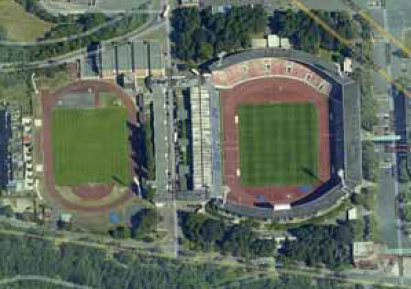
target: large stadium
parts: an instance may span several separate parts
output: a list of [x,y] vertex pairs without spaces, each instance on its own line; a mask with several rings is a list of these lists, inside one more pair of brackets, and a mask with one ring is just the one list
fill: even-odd
[[[361,161],[359,95],[358,86],[350,79],[341,74],[334,65],[325,62],[309,54],[300,52],[271,49],[249,51],[227,56],[210,66],[209,88],[215,96],[219,98],[219,142],[221,149],[220,162],[213,161],[214,180],[220,181],[219,185],[214,181],[214,190],[219,189],[223,202],[223,209],[234,214],[271,218],[287,218],[304,217],[315,214],[334,205],[361,182]],[[220,168],[215,169],[220,164]]]

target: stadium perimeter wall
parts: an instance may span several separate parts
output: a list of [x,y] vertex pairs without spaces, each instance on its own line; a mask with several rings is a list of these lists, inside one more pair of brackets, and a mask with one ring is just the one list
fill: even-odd
[[[349,195],[346,195],[362,182],[362,158],[360,134],[361,128],[360,101],[360,86],[348,77],[341,75],[336,65],[321,59],[313,55],[300,51],[271,48],[253,50],[232,54],[215,61],[208,66],[209,70],[214,71],[222,70],[232,65],[249,60],[268,57],[285,59],[304,64],[318,73],[333,85],[330,97],[330,126],[336,130],[331,139],[331,173],[333,177],[323,190],[293,204],[290,210],[282,211],[275,211],[269,208],[249,207],[228,202],[220,208],[229,214],[277,220],[287,220],[297,218],[306,218],[317,215],[322,211],[326,211]],[[344,171],[347,188],[342,187],[340,179],[336,177],[336,173],[341,167]]]

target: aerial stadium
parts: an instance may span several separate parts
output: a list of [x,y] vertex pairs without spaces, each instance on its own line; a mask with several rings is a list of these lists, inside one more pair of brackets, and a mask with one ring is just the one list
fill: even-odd
[[337,204],[359,185],[362,179],[361,162],[359,86],[338,70],[336,66],[304,52],[278,49],[264,49],[241,52],[223,57],[209,66],[210,72],[207,76],[207,87],[210,94],[217,98],[219,113],[214,109],[211,114],[212,131],[213,187],[214,196],[219,196],[221,208],[230,214],[244,216],[286,220],[315,216]]

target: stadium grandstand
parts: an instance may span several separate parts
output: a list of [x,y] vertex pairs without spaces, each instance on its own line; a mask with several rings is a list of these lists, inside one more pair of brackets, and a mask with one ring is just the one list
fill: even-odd
[[195,190],[211,188],[212,182],[211,138],[210,107],[210,100],[208,90],[203,86],[195,86],[190,88],[190,100],[191,118],[192,140],[193,172],[193,186]]
[[[213,196],[219,196],[219,205],[226,214],[281,220],[287,220],[314,216],[336,205],[362,182],[361,159],[359,86],[345,75],[341,74],[336,65],[300,51],[270,48],[252,50],[228,55],[215,61],[208,68],[211,73],[205,75],[210,95],[216,98],[221,107],[220,122],[215,122],[211,115],[211,123],[221,123],[221,134],[212,134],[212,143],[221,143],[222,154],[220,168],[214,168],[218,163],[213,158]],[[219,188],[214,179],[223,179]]]
[[165,71],[164,60],[162,43],[153,41],[153,42],[134,41],[134,42],[119,43],[115,45],[109,44],[102,44],[98,47],[98,51],[91,56],[87,56],[81,60],[80,66],[81,76],[82,79],[93,79],[97,78],[112,79],[119,75],[129,75],[133,76],[137,79],[141,79],[150,76],[165,76]]

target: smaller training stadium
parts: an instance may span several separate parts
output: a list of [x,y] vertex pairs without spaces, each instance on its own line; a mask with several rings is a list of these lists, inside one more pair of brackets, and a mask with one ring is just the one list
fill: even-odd
[[93,80],[75,82],[52,93],[43,90],[43,120],[44,125],[43,136],[45,185],[49,194],[61,205],[66,209],[83,212],[98,212],[107,211],[127,201],[133,196],[132,187],[133,180],[136,176],[136,165],[134,152],[130,141],[136,124],[136,111],[131,99],[120,87],[108,82]]

